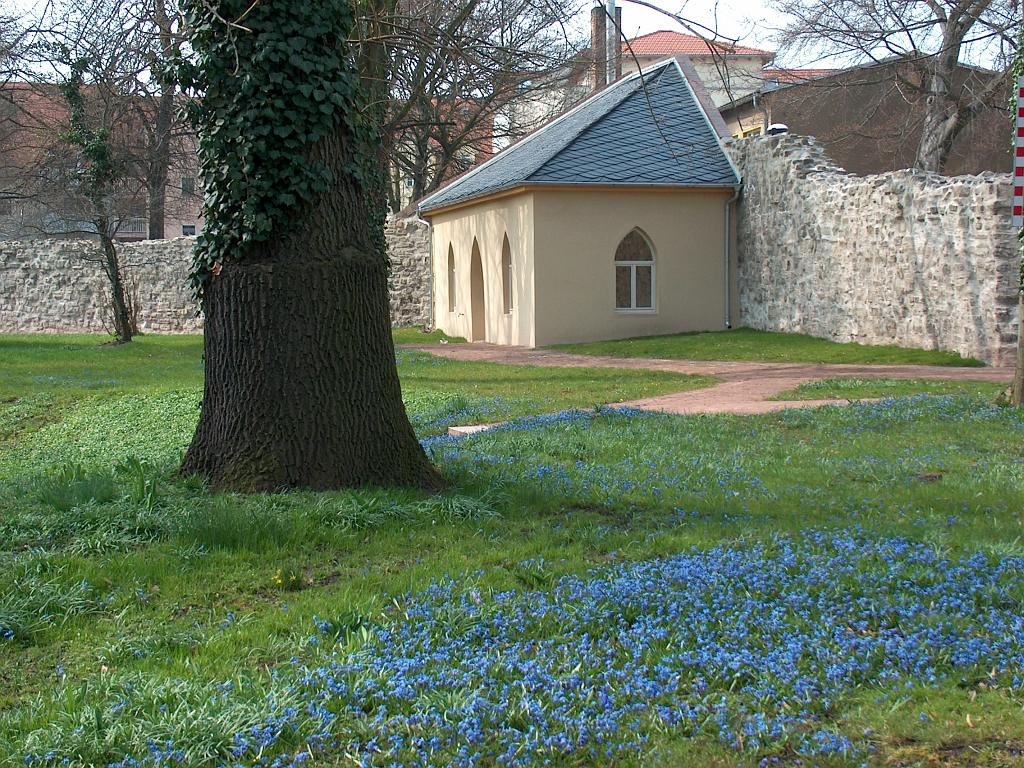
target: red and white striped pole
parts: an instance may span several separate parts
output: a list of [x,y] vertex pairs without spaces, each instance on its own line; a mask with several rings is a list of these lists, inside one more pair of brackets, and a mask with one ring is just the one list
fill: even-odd
[[1012,209],[1013,217],[1013,225],[1016,230],[1024,229],[1024,74],[1017,81],[1017,111],[1014,172],[1013,205]]

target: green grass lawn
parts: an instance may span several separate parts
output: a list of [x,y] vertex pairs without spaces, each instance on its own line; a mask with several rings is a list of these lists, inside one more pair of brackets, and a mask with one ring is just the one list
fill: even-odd
[[451,337],[439,330],[435,330],[427,332],[418,327],[401,327],[394,328],[392,332],[395,344],[438,344],[443,343],[465,343],[465,339],[461,337]]
[[952,352],[912,349],[890,346],[871,346],[852,343],[840,343],[798,334],[770,332],[741,328],[727,331],[688,333],[576,344],[555,345],[557,349],[572,353],[603,356],[724,361],[746,361],[812,363],[885,364],[910,364],[956,366],[981,366],[981,362]]
[[[509,748],[523,765],[597,766],[920,765],[1019,765],[1024,722],[1024,414],[968,395],[933,396],[752,417],[618,414],[604,410],[530,420],[464,439],[430,438],[425,445],[450,485],[440,496],[400,490],[242,496],[208,493],[201,484],[172,474],[197,419],[198,345],[146,336],[137,347],[95,350],[91,342],[7,337],[1,345],[6,396],[0,412],[0,766],[39,765],[107,765],[128,755],[179,766],[249,765],[310,752],[309,765],[438,765],[460,765],[459,745],[490,766]],[[422,435],[437,434],[459,416],[547,410],[558,397],[584,405],[627,386],[581,372],[472,366],[402,351],[400,364],[410,415]],[[106,374],[103,352],[119,356],[116,374]]]
[[169,390],[202,387],[202,337],[197,335],[140,336],[132,343],[115,346],[103,345],[110,338],[99,335],[28,335],[0,334],[0,400],[46,393],[72,398],[101,391]]
[[[38,335],[0,334],[0,399],[8,399],[22,393],[52,392],[72,396],[99,390],[131,391],[141,388],[178,389],[202,384],[202,337],[198,335],[180,335],[138,336],[133,343],[116,346],[104,346],[109,337],[93,334],[66,334]],[[458,343],[465,340],[448,336],[440,331],[425,332],[417,327],[393,328],[393,337],[396,344],[417,344]]]
[[[14,431],[22,422],[30,424],[56,417],[63,407],[83,397],[120,392],[127,403],[169,392],[187,392],[197,402],[202,385],[202,338],[198,336],[142,336],[126,346],[103,346],[104,337],[96,335],[0,335],[0,400],[12,401],[0,418],[0,435]],[[709,386],[716,382],[713,377],[614,369],[563,369],[471,363],[440,359],[423,352],[399,349],[397,353],[405,397],[421,434],[431,434],[453,424],[485,423],[572,407],[590,407]],[[417,329],[395,329],[395,340],[408,342],[418,334],[437,341],[446,337],[438,331],[428,335]]]
[[996,383],[946,380],[833,378],[803,384],[793,389],[782,392],[771,399],[776,400],[862,399],[873,398],[903,397],[921,394],[941,395],[962,394],[972,395],[980,399],[993,400],[1007,389],[1005,385]]

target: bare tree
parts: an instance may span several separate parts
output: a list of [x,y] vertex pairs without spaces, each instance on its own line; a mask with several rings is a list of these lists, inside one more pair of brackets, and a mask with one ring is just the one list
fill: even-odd
[[128,342],[135,333],[137,307],[132,306],[117,248],[118,238],[163,237],[168,169],[176,162],[185,164],[190,144],[178,111],[174,81],[161,77],[178,44],[173,27],[176,11],[167,0],[93,0],[88,3],[46,7],[38,17],[22,19],[22,37],[6,82],[0,92],[0,135],[10,136],[0,179],[6,200],[17,203],[5,212],[4,230],[8,236],[44,235],[88,237],[99,241],[99,256],[83,251],[80,261],[97,266],[110,284],[112,329],[118,342]]
[[185,147],[192,151],[191,134],[177,105],[178,91],[171,67],[181,56],[181,37],[178,29],[179,13],[172,0],[143,0],[136,19],[138,30],[137,44],[151,76],[139,79],[139,89],[147,98],[137,101],[140,123],[145,131],[141,155],[146,158],[139,168],[143,171],[149,205],[148,227],[150,239],[161,239],[165,237],[168,177],[175,153]]
[[88,60],[81,59],[70,63],[70,77],[60,88],[68,108],[70,128],[62,137],[73,163],[67,166],[68,174],[64,179],[54,179],[64,182],[64,188],[88,202],[91,221],[99,238],[102,251],[101,264],[110,286],[113,327],[117,344],[130,342],[135,332],[128,304],[122,267],[114,240],[120,218],[115,211],[117,186],[122,177],[124,161],[118,158],[111,145],[111,131],[105,127],[95,128],[89,115],[83,91],[83,73],[87,70]]
[[532,0],[475,0],[458,5],[436,0],[416,0],[398,6],[388,25],[393,30],[387,45],[390,60],[391,102],[382,131],[392,167],[391,208],[397,210],[402,195],[394,185],[401,179],[411,180],[411,195],[414,199],[436,188],[446,179],[467,169],[474,161],[491,155],[496,138],[499,142],[518,127],[500,117],[511,106],[541,91],[552,92],[562,89],[572,73],[571,62],[582,46],[566,34],[566,26],[579,9],[579,2],[536,3]]
[[[19,53],[15,82],[1,91],[7,106],[4,124],[18,133],[20,151],[8,157],[8,188],[18,187],[13,196],[57,203],[61,195],[44,194],[53,137],[67,130],[67,111],[58,104],[57,83],[69,77],[68,61],[85,61],[83,87],[90,117],[110,129],[110,139],[123,163],[118,192],[131,212],[132,236],[162,238],[167,214],[183,213],[194,207],[187,190],[174,198],[168,211],[167,189],[170,169],[177,168],[194,178],[196,165],[194,139],[181,112],[181,96],[169,72],[180,53],[179,16],[174,0],[91,0],[86,3],[48,4],[42,14],[24,23],[30,40]],[[30,221],[25,226],[49,234],[66,234]],[[60,220],[59,211],[42,212],[47,220]]]
[[[1016,35],[1023,19],[1018,0],[776,0],[773,5],[791,18],[781,33],[782,51],[798,55],[833,56],[852,62],[878,62],[900,56],[907,65],[893,69],[897,87],[912,97],[924,99],[925,107],[915,166],[933,172],[941,171],[954,141],[976,117],[1001,99],[1009,84],[1009,63],[1017,47]],[[988,62],[1000,74],[996,77],[978,78],[962,77],[962,64],[973,57]]]
[[151,240],[164,238],[169,171],[173,165],[191,165],[188,155],[194,152],[194,143],[178,104],[179,93],[170,69],[181,53],[180,16],[175,0],[91,0],[86,3],[71,3],[63,8],[48,36],[65,43],[97,63],[97,77],[102,77],[110,99],[118,99],[117,111],[132,124],[132,131],[119,136],[124,154],[133,158],[126,170],[146,198],[147,235]]

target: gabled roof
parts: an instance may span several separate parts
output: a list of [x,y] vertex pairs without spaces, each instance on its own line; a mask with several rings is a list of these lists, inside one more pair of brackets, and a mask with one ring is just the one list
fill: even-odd
[[690,187],[731,187],[739,184],[739,178],[706,114],[675,59],[655,65],[616,82],[506,150],[422,200],[419,206],[421,212],[445,208],[523,186],[568,185]]
[[733,45],[726,42],[708,41],[700,37],[673,31],[661,30],[636,37],[621,45],[623,54],[641,56],[671,56],[676,55],[701,56],[721,55],[730,56],[755,56],[770,59],[775,57],[774,52],[748,47]]

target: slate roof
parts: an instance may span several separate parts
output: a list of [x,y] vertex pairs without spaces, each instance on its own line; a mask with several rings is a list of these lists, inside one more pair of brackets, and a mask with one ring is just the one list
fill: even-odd
[[696,36],[673,31],[661,30],[636,37],[622,44],[622,51],[631,53],[637,56],[685,55],[692,56],[726,55],[741,56],[756,56],[764,58],[774,58],[774,52],[748,47],[734,45],[724,42],[710,42]]
[[684,187],[735,187],[740,181],[720,142],[675,60],[669,60],[620,80],[506,150],[422,200],[419,206],[421,213],[473,200],[520,186],[549,185],[618,185]]

